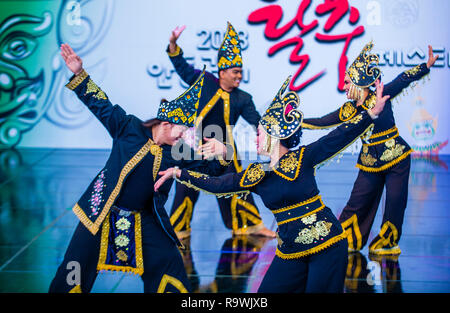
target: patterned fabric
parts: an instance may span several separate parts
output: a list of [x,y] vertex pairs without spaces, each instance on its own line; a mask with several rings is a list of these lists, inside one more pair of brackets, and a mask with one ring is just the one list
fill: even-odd
[[193,127],[197,115],[198,105],[204,80],[205,66],[201,74],[191,87],[184,92],[184,93],[174,100],[170,101],[171,102],[164,101],[160,104],[157,115],[158,120],[167,121],[174,124],[180,124],[185,125],[189,127]]
[[226,33],[221,46],[218,52],[218,66],[219,70],[222,70],[235,67],[242,67],[242,61],[240,41],[239,37],[237,33],[231,24],[228,22]]
[[375,54],[369,54],[373,47],[373,42],[369,42],[371,43],[366,44],[361,52],[355,60],[350,66],[347,71],[352,83],[358,87],[367,87],[375,83],[381,74],[381,70],[378,68],[379,61],[379,57]]
[[285,81],[266,111],[262,117],[260,123],[268,135],[278,139],[286,139],[293,135],[301,126],[303,118],[303,113],[297,109],[300,102],[298,95],[294,92],[285,93],[291,79],[290,75]]
[[144,273],[142,250],[141,223],[140,213],[125,211],[115,207],[110,211],[109,216],[104,222],[102,228],[102,234],[99,261],[97,266],[97,270],[105,270],[129,272],[141,275]]

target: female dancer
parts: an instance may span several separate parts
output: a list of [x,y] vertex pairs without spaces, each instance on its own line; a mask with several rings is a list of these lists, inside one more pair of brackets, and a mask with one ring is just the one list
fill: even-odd
[[315,179],[315,167],[335,155],[373,127],[372,120],[380,114],[388,97],[382,97],[383,87],[377,83],[377,94],[376,105],[370,110],[361,112],[347,123],[339,127],[314,143],[291,150],[299,144],[302,132],[301,127],[303,115],[298,109],[299,99],[295,92],[284,93],[290,81],[288,77],[259,123],[257,139],[257,153],[270,156],[270,163],[252,163],[244,172],[227,174],[219,177],[211,177],[201,173],[173,168],[160,172],[161,177],[155,184],[155,191],[168,179],[174,177],[183,184],[192,188],[223,195],[239,194],[244,195],[253,192],[261,196],[264,203],[273,213],[278,224],[277,236],[278,240],[276,255],[261,284],[258,292],[342,292],[343,288],[347,263],[347,240],[340,224],[332,212],[322,201]]
[[189,292],[189,284],[181,256],[177,248],[180,244],[174,232],[164,207],[171,184],[165,184],[157,194],[152,190],[159,170],[177,165],[184,166],[196,166],[209,173],[219,173],[220,167],[219,162],[195,161],[174,161],[171,146],[181,137],[187,126],[192,126],[195,119],[204,76],[202,74],[191,87],[178,98],[170,102],[162,101],[156,118],[144,123],[134,115],[127,115],[120,106],[111,104],[107,96],[93,81],[82,67],[82,61],[67,44],[62,44],[61,53],[67,66],[74,74],[67,85],[99,120],[113,138],[113,144],[110,156],[104,167],[92,182],[72,210],[80,220],[62,262],[50,287],[50,292],[90,292],[99,270],[108,270],[130,272],[141,275],[144,285],[144,292]]

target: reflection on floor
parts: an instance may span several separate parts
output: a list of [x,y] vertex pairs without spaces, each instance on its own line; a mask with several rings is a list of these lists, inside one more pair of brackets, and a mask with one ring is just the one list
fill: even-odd
[[[107,159],[108,151],[98,150],[20,149],[0,151],[0,292],[47,292],[49,284],[62,258],[78,220],[70,210],[91,180],[102,167]],[[374,258],[368,255],[367,246],[359,253],[349,254],[345,291],[349,293],[359,292],[370,293],[417,292],[450,292],[450,212],[448,208],[450,197],[450,175],[448,171],[450,155],[431,158],[414,157],[410,180],[409,197],[400,246],[403,252],[399,257]],[[195,210],[192,224],[192,236],[184,243],[188,248],[183,254],[186,269],[195,292],[256,292],[275,252],[277,241],[253,236],[231,237],[230,232],[223,226],[215,198],[209,195],[201,194]],[[340,161],[321,168],[317,173],[317,180],[325,203],[338,215],[348,199],[357,171],[354,166],[356,155],[345,155]],[[100,273],[92,292],[142,292],[143,288],[140,277],[121,273]],[[260,198],[255,197],[265,224],[273,230],[276,226],[272,214],[264,207]],[[374,237],[379,229],[383,207],[380,206],[369,241]],[[170,207],[173,191],[166,207]]]

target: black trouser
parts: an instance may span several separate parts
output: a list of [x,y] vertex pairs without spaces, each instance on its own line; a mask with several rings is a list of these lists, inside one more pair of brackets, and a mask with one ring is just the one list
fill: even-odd
[[[224,225],[228,228],[238,233],[240,230],[251,229],[251,227],[262,223],[259,211],[254,201],[252,194],[250,194],[244,199],[238,199],[237,196],[227,198],[221,197],[217,197],[217,200]],[[199,192],[184,185],[177,182],[176,185],[176,191],[173,204],[170,213],[171,222],[176,232],[190,231],[190,223],[192,219],[194,208],[199,196]],[[223,174],[231,173],[236,171],[235,167],[230,165]]]
[[343,292],[348,259],[348,249],[347,240],[345,239],[320,252],[296,259],[285,259],[275,256],[258,290],[261,293],[325,293],[339,293]]
[[[144,272],[141,277],[144,283],[144,292],[179,292],[190,291],[190,287],[189,283],[180,253],[174,241],[169,238],[161,226],[156,220],[154,215],[149,212],[142,212],[141,217],[142,239],[142,252],[144,267]],[[69,263],[75,261],[79,263],[80,272],[80,285],[81,291],[86,293],[90,292],[97,276],[97,265],[99,258],[101,231],[98,231],[96,235],[92,235],[85,226],[79,223],[69,244],[63,261],[59,267],[53,280],[50,285],[49,292],[58,292],[67,293],[74,289],[75,286],[72,281],[74,267]]]
[[389,222],[395,226],[398,234],[397,243],[401,236],[404,213],[407,205],[408,189],[408,185],[411,161],[411,156],[409,156],[392,167],[382,172],[367,172],[360,170],[347,204],[340,215],[339,220],[345,230],[352,228],[351,230],[353,245],[349,244],[350,248],[358,250],[362,249],[367,242],[378,207],[380,202],[384,187],[386,185],[386,198],[382,224]]

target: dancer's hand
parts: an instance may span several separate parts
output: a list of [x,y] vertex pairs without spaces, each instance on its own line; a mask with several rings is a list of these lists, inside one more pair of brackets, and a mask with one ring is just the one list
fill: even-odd
[[169,39],[169,50],[171,53],[175,53],[177,44],[176,43],[176,42],[186,27],[185,25],[181,25],[183,26],[178,26],[173,30],[171,35]]
[[383,97],[383,92],[384,86],[378,79],[375,83],[376,89],[376,102],[375,106],[369,111],[374,115],[377,116],[383,111],[386,101],[391,97],[388,95]]
[[164,171],[161,171],[157,174],[162,176],[155,182],[154,187],[154,191],[157,192],[162,185],[168,180],[174,178],[175,175],[178,179],[181,175],[181,170],[175,166]]
[[78,56],[68,44],[62,44],[61,47],[61,51],[60,53],[64,60],[66,64],[66,65],[69,69],[71,71],[76,75],[78,75],[83,70],[81,58]]
[[205,136],[204,141],[207,141],[198,148],[198,153],[202,155],[205,159],[207,159],[211,157],[220,156],[225,159],[226,157],[227,149],[226,145],[214,138],[206,138]]
[[427,66],[429,70],[432,67],[439,56],[438,55],[434,56],[432,46],[430,45],[428,45],[428,50],[429,58],[427,62]]

